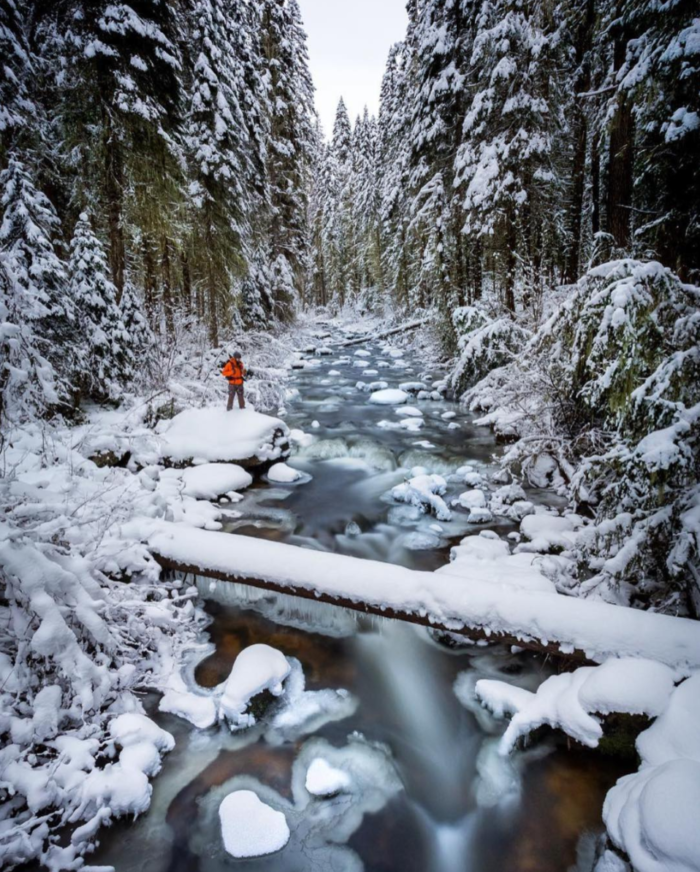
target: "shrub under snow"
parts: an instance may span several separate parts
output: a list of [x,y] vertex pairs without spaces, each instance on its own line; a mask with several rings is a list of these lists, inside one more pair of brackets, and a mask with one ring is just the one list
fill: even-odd
[[700,614],[698,559],[700,540],[700,289],[685,284],[658,263],[620,260],[594,268],[578,282],[570,298],[546,322],[516,361],[493,371],[465,396],[472,407],[488,413],[480,420],[516,441],[504,459],[506,464],[519,467],[532,481],[547,466],[552,483],[567,481],[572,502],[593,508],[597,521],[582,539],[579,557],[595,573],[583,588],[608,598],[653,605],[675,612]]

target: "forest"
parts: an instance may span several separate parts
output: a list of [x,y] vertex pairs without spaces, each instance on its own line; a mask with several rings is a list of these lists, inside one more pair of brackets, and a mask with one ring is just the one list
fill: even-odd
[[[352,119],[341,97],[332,130],[324,130],[317,109],[301,0],[0,0],[0,864],[12,869],[136,869],[136,858],[110,853],[91,867],[103,828],[119,817],[150,815],[151,780],[176,742],[154,710],[206,730],[223,723],[218,753],[243,753],[241,734],[275,745],[328,741],[315,725],[355,716],[347,690],[305,687],[302,654],[259,655],[249,674],[268,676],[245,694],[235,682],[236,665],[198,688],[208,645],[222,645],[219,609],[247,609],[249,595],[209,602],[228,581],[252,578],[297,593],[313,577],[317,597],[425,619],[463,653],[451,632],[501,637],[504,653],[498,670],[477,657],[446,690],[492,737],[508,715],[499,761],[545,724],[590,749],[598,746],[609,716],[636,719],[631,753],[640,769],[610,782],[599,839],[542,872],[698,872],[700,849],[691,821],[642,808],[639,791],[670,791],[684,810],[700,799],[700,748],[697,737],[700,618],[700,16],[693,0],[408,0],[405,38],[388,48],[378,110]],[[424,762],[396,775],[390,741],[362,721],[349,745],[315,758],[306,745],[294,763],[310,797],[343,795],[343,767],[358,791],[359,816],[338,817],[335,841],[312,814],[313,868],[412,870],[398,850],[375,868],[345,844],[366,815],[391,804]],[[472,846],[473,828],[497,826],[461,807],[460,850],[429,854],[448,822],[427,800],[421,872],[491,868]],[[441,582],[454,576],[489,589],[517,578],[516,593],[576,601],[586,612],[519,613],[495,592],[479,613]],[[226,416],[222,367],[237,349],[244,354],[248,408]],[[207,798],[189,848],[192,870],[226,869],[200,846],[219,837]],[[548,658],[554,644],[557,675],[525,670],[514,688],[494,680],[524,648]],[[261,615],[298,632],[327,620],[314,611],[303,626],[282,598]],[[540,689],[556,678],[577,700],[576,716]],[[413,661],[415,649],[392,629],[383,656]],[[266,719],[250,701],[261,691],[289,706]],[[520,778],[489,759],[490,785]],[[436,573],[431,606],[421,601],[424,572]],[[619,613],[619,646],[593,629],[599,620],[615,629]],[[315,551],[372,565],[316,563]],[[337,788],[313,793],[311,772],[330,778]],[[390,565],[401,590],[403,604],[377,567]],[[265,637],[258,624],[238,625],[240,638]],[[206,536],[246,541],[236,552]],[[436,745],[462,741],[435,729]],[[239,814],[258,820],[248,797]],[[295,855],[269,870],[292,869]],[[522,868],[502,855],[500,868]]]

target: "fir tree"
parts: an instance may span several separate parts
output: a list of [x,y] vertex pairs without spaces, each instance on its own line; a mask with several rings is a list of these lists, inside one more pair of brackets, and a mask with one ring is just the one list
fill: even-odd
[[[27,165],[18,155],[12,155],[6,170],[0,176],[1,205],[3,213],[0,229],[0,250],[3,254],[5,273],[4,279],[8,319],[20,329],[21,362],[18,368],[28,374],[24,378],[31,380],[33,371],[43,389],[47,404],[70,401],[72,369],[75,358],[75,323],[74,310],[66,293],[66,272],[54,245],[60,222],[51,201],[36,188]],[[48,373],[52,367],[58,375],[56,390]],[[27,387],[34,395],[33,404],[37,396],[32,385]]]
[[130,339],[116,301],[116,288],[108,277],[109,267],[103,246],[93,231],[88,213],[82,213],[76,225],[72,241],[68,273],[68,294],[74,307],[82,346],[78,351],[76,366],[78,383],[85,392],[96,399],[118,396],[133,371],[134,362]]

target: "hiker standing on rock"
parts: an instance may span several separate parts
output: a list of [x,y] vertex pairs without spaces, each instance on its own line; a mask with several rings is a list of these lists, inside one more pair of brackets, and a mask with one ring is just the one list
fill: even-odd
[[235,352],[233,356],[227,362],[222,371],[222,375],[228,380],[228,398],[227,411],[233,410],[234,397],[238,397],[239,409],[245,409],[244,387],[244,383],[246,371],[242,361],[242,357],[240,352]]

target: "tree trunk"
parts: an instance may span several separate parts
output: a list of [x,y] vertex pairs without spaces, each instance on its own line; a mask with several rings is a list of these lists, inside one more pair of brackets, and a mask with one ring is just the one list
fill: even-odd
[[124,288],[126,259],[124,234],[122,222],[124,180],[123,175],[123,164],[120,146],[111,126],[111,120],[107,110],[103,108],[105,191],[109,241],[109,261],[112,281],[117,289],[117,304],[121,302]]
[[184,310],[188,313],[192,313],[192,290],[191,275],[188,257],[184,248],[180,253],[180,258],[182,277],[182,303]]
[[174,307],[172,291],[171,263],[170,254],[170,241],[167,237],[163,237],[162,246],[162,256],[161,265],[162,269],[163,301],[166,329],[168,336],[173,337],[175,332],[174,319]]
[[607,188],[607,229],[613,238],[616,246],[629,251],[631,239],[631,210],[633,187],[633,118],[630,104],[625,98],[621,97],[610,134]]
[[150,325],[155,331],[156,325],[155,321],[157,308],[157,284],[155,268],[151,246],[149,237],[145,236],[143,240],[144,287],[144,300],[147,317]]
[[[606,209],[607,230],[611,235],[616,246],[626,250],[630,248],[631,234],[631,210],[633,190],[633,142],[634,124],[631,105],[623,91],[619,91],[616,112],[610,129],[609,140]],[[618,25],[614,38],[613,56],[614,70],[618,71],[624,63],[626,50],[626,36],[622,25]],[[618,2],[618,21],[621,21],[622,8]]]

